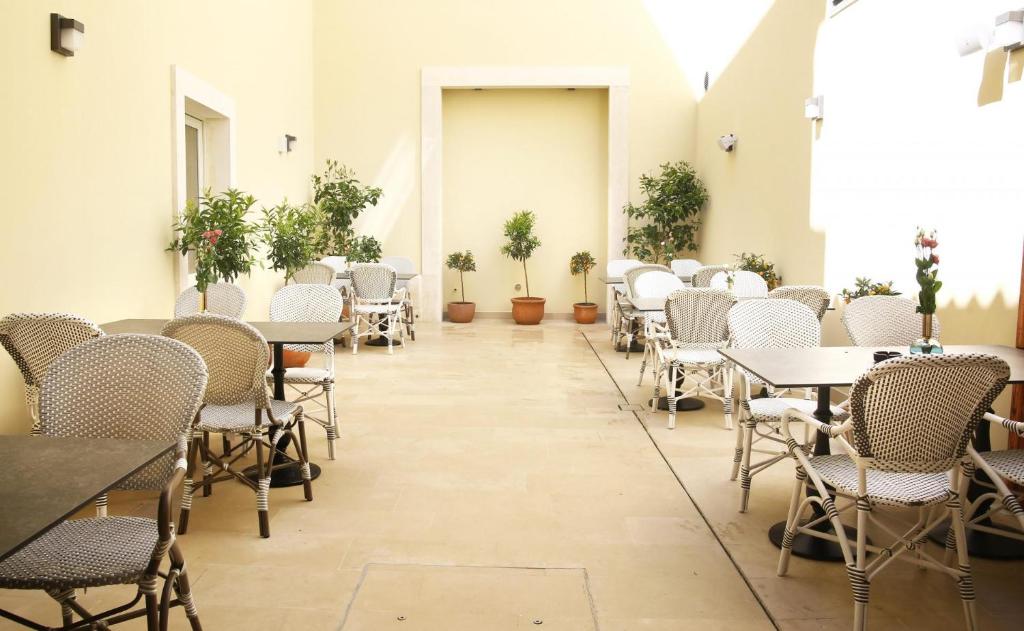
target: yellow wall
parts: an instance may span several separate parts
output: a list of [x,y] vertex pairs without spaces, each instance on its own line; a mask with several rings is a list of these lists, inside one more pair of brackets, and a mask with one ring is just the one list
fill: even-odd
[[[171,65],[175,63],[235,99],[237,113],[237,185],[268,204],[287,196],[297,202],[308,198],[308,178],[312,168],[312,5],[308,2],[232,1],[138,2],[103,0],[5,1],[0,22],[0,72],[4,85],[0,108],[0,187],[4,192],[0,268],[6,270],[0,297],[0,314],[21,311],[73,311],[100,323],[127,317],[170,317],[177,289],[174,256],[163,251],[171,237],[172,151]],[[0,433],[18,433],[28,428],[19,373],[5,352],[0,360]],[[49,14],[52,10],[85,23],[85,48],[69,59],[49,51]],[[282,280],[267,270],[241,282],[250,293],[249,318],[265,318],[271,292]],[[295,152],[285,156],[277,154],[276,137],[287,132],[299,137]]]
[[[542,243],[528,263],[531,295],[546,297],[548,313],[572,313],[572,302],[583,302],[582,279],[570,276],[567,262],[574,252],[587,249],[604,262],[607,226],[607,92],[603,90],[449,90],[443,95],[444,155],[444,252],[471,249],[477,261],[477,273],[467,274],[467,300],[475,301],[479,312],[509,312],[511,296],[525,295],[525,289],[516,292],[514,285],[524,283],[521,265],[502,256],[499,250],[503,242],[503,222],[516,210],[529,209],[537,215],[536,232]],[[457,301],[458,273],[446,273],[444,299]],[[604,287],[590,274],[590,300],[604,304]]]
[[[382,239],[385,254],[409,256],[420,262],[420,72],[424,66],[531,66],[601,65],[628,66],[631,74],[629,129],[629,179],[635,199],[637,176],[668,160],[692,159],[696,103],[684,77],[641,0],[581,0],[500,2],[473,0],[433,0],[429,2],[381,2],[316,0],[314,33],[316,80],[315,93],[316,161],[335,158],[353,167],[363,179],[385,189],[380,205],[359,217],[360,229]],[[507,208],[495,208],[490,224],[507,215]],[[562,276],[565,262],[545,274]],[[541,241],[559,237],[541,232]],[[487,272],[477,273],[478,285]],[[507,282],[500,290],[507,296]]]

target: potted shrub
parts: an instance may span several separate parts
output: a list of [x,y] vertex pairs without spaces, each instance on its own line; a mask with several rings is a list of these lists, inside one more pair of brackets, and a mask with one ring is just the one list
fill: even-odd
[[473,320],[475,313],[475,303],[465,301],[464,282],[463,276],[465,272],[476,272],[475,260],[471,251],[462,252],[454,252],[447,257],[446,264],[449,270],[459,271],[461,302],[448,302],[447,309],[449,321],[457,323],[468,323]]
[[372,236],[360,236],[350,238],[347,242],[343,252],[349,263],[375,263],[379,262],[382,256],[382,248],[380,242]]
[[323,213],[324,227],[317,245],[319,254],[347,256],[350,241],[356,238],[353,225],[355,220],[367,207],[376,205],[382,193],[381,188],[365,186],[356,179],[353,171],[333,160],[327,160],[324,173],[312,176],[314,201]]
[[867,296],[880,295],[900,295],[900,292],[894,291],[892,287],[892,281],[885,283],[879,283],[873,282],[869,277],[859,277],[855,279],[855,286],[853,290],[845,288],[841,291],[840,295],[847,305],[854,299]]
[[585,299],[583,303],[574,303],[574,317],[576,322],[580,324],[591,324],[596,321],[597,315],[598,305],[589,301],[587,283],[587,275],[596,265],[596,261],[589,251],[581,251],[574,254],[570,260],[570,273],[574,276],[582,274],[583,276],[584,295]]
[[696,249],[696,236],[700,223],[700,215],[708,199],[706,187],[688,163],[681,162],[661,164],[661,173],[656,176],[642,175],[640,179],[641,190],[646,198],[639,206],[629,203],[623,209],[630,220],[638,220],[635,224],[631,223],[627,231],[626,244],[623,254],[640,260],[668,265],[678,254]]
[[526,262],[541,243],[533,233],[536,218],[533,212],[524,210],[516,213],[504,223],[504,234],[506,242],[501,249],[502,254],[516,261],[520,261],[523,266],[526,296],[512,298],[512,313],[516,324],[533,325],[538,324],[543,318],[546,299],[530,296],[529,283]]
[[200,310],[205,312],[205,293],[208,286],[219,281],[232,282],[241,274],[248,274],[256,261],[254,253],[257,245],[257,227],[246,221],[246,216],[256,200],[251,196],[234,189],[214,195],[207,189],[196,204],[190,201],[183,212],[173,226],[176,236],[166,249],[186,256],[190,253],[194,255],[196,287],[200,294]]
[[770,262],[761,254],[749,253],[744,252],[736,256],[738,263],[735,267],[736,270],[750,271],[759,275],[765,280],[769,290],[779,287],[782,283],[781,277],[777,274],[774,264]]
[[268,256],[272,265],[272,269],[284,272],[286,284],[295,273],[316,260],[318,254],[317,245],[323,221],[322,214],[316,206],[310,205],[292,206],[286,200],[277,206],[263,210],[263,222],[261,226],[261,236],[268,249]]

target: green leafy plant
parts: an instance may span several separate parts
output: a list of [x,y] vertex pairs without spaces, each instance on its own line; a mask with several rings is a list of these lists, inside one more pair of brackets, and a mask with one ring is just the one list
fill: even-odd
[[314,203],[318,205],[323,214],[325,225],[317,245],[320,254],[330,254],[350,256],[349,241],[355,238],[353,225],[355,220],[367,207],[376,205],[382,193],[381,188],[365,186],[356,179],[352,170],[334,160],[327,160],[325,171],[321,174],[312,176]]
[[735,255],[738,262],[735,268],[738,270],[749,271],[760,275],[765,281],[769,289],[773,289],[781,285],[781,278],[776,272],[774,263],[769,262],[763,254],[748,253],[744,252],[737,255]]
[[256,201],[252,196],[233,189],[214,195],[207,189],[196,204],[189,202],[177,221],[171,226],[176,234],[166,250],[186,255],[191,251],[195,258],[196,289],[203,294],[209,285],[223,280],[229,283],[242,274],[248,274],[256,261],[254,253],[257,246],[257,226],[246,221],[246,216]]
[[917,250],[915,261],[916,269],[916,279],[920,288],[917,312],[924,314],[934,314],[936,310],[936,293],[942,288],[942,282],[937,280],[938,265],[940,260],[935,251],[938,245],[935,230],[927,232],[919,228],[914,242]]
[[261,226],[262,241],[268,246],[268,254],[274,270],[284,271],[286,281],[292,277],[295,272],[307,266],[318,257],[317,245],[323,225],[323,215],[317,207],[312,205],[293,206],[286,201],[270,209],[263,209],[263,222]]
[[597,264],[596,260],[589,251],[581,251],[574,254],[570,260],[570,273],[574,276],[582,274],[583,280],[585,299],[583,304],[590,305],[587,286],[587,275]]
[[855,286],[853,290],[844,288],[840,294],[846,303],[850,302],[854,299],[867,296],[880,295],[901,295],[892,289],[892,281],[884,283],[879,283],[873,282],[869,277],[859,277],[855,279]]
[[527,297],[530,297],[529,283],[527,271],[526,262],[541,244],[539,240],[533,233],[536,221],[535,214],[527,209],[514,213],[504,224],[504,235],[507,241],[501,248],[501,253],[511,259],[522,262]]
[[463,274],[466,272],[476,272],[476,267],[475,260],[471,251],[467,250],[464,252],[455,252],[448,255],[446,262],[447,268],[459,272],[461,297],[461,302],[466,303],[465,298]]
[[371,236],[358,236],[350,239],[346,248],[344,254],[349,262],[358,263],[375,263],[380,261],[382,254],[382,247],[380,242],[375,238]]
[[645,174],[640,177],[641,190],[646,198],[639,206],[629,203],[623,209],[627,216],[637,222],[628,228],[623,254],[648,262],[669,264],[681,252],[696,250],[696,234],[700,224],[700,215],[708,199],[707,189],[692,166],[684,161],[661,164],[661,172],[656,176]]

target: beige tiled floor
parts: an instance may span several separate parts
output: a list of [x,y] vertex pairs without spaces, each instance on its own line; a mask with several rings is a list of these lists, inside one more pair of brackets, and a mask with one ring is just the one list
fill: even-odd
[[[380,349],[362,349],[356,358],[338,348],[338,397],[342,431],[337,460],[328,461],[322,431],[311,427],[312,456],[325,470],[314,484],[315,502],[304,502],[299,488],[274,490],[271,495],[271,539],[258,538],[253,496],[238,484],[220,485],[211,498],[197,499],[188,535],[180,537],[205,629],[338,629],[351,610],[345,629],[591,629],[580,614],[579,580],[559,572],[584,572],[598,627],[601,631],[690,629],[768,630],[775,627],[746,584],[748,580],[782,629],[848,629],[852,604],[842,567],[795,560],[789,578],[774,577],[775,548],[766,541],[765,528],[783,516],[792,471],[787,463],[756,479],[750,513],[736,513],[736,485],[727,481],[733,436],[721,429],[720,408],[712,402],[703,412],[680,415],[676,431],[665,430],[665,414],[621,412],[619,403],[642,401],[649,389],[635,386],[640,357],[612,353],[604,326],[584,327],[597,354],[576,325],[555,320],[529,329],[498,320],[480,320],[470,325],[420,325],[415,343],[389,357]],[[899,567],[873,590],[872,629],[960,628],[959,604],[952,584],[942,577]],[[1022,564],[976,563],[981,619],[986,629],[1019,628],[1010,618],[1024,590],[1016,575]],[[0,590],[0,606],[56,623],[58,609],[44,597]],[[92,589],[80,600],[97,609],[130,592],[120,588]],[[113,511],[146,511],[153,501],[137,496],[116,500]],[[473,568],[525,568],[503,585],[499,571]],[[443,585],[472,594],[472,603],[438,591]],[[471,572],[451,579],[436,574],[457,566]],[[185,628],[183,615],[176,611],[171,628]],[[543,626],[533,624],[534,611],[543,611]]]

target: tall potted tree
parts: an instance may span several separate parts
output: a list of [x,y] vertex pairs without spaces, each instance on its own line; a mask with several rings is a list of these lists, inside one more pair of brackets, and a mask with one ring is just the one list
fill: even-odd
[[465,301],[464,280],[463,276],[465,272],[475,272],[476,268],[474,256],[470,250],[463,252],[454,252],[447,257],[446,264],[449,270],[459,271],[461,301],[447,303],[448,320],[455,323],[468,323],[472,321],[475,315],[475,303]]
[[382,256],[382,247],[379,241],[375,238],[371,236],[358,236],[350,239],[347,243],[344,253],[350,263],[375,263],[379,262]]
[[509,258],[522,263],[526,292],[526,297],[515,297],[511,298],[513,318],[517,324],[528,325],[539,324],[544,315],[545,298],[530,296],[529,282],[526,262],[541,244],[539,240],[533,233],[536,220],[534,213],[528,210],[523,210],[516,213],[504,223],[504,234],[506,242],[501,249],[502,254]]
[[334,160],[327,160],[325,172],[312,176],[314,202],[322,210],[325,223],[318,245],[319,254],[347,256],[350,241],[355,239],[354,221],[367,207],[376,205],[382,193],[380,188],[363,185],[356,177],[352,170]]
[[628,228],[624,253],[640,260],[667,265],[681,253],[696,250],[696,236],[700,223],[700,215],[708,199],[706,187],[697,175],[696,170],[685,161],[661,164],[661,173],[655,176],[645,174],[640,177],[641,190],[646,198],[640,205],[628,203],[623,210],[631,220],[638,220]]
[[263,221],[260,227],[262,239],[268,249],[268,256],[274,270],[283,271],[287,283],[297,271],[307,266],[317,258],[317,244],[323,224],[322,214],[316,206],[307,204],[298,206],[290,205],[286,200],[277,206],[263,210]]
[[184,211],[172,227],[176,235],[166,250],[177,252],[184,256],[194,255],[196,287],[200,294],[200,310],[205,310],[205,293],[208,286],[219,281],[232,282],[241,274],[248,275],[256,261],[254,253],[257,245],[257,226],[246,221],[246,216],[256,201],[252,196],[233,189],[214,195],[208,188],[196,204],[189,201]]
[[580,324],[591,324],[596,321],[598,305],[589,301],[587,283],[587,275],[596,265],[596,261],[589,251],[581,251],[574,254],[570,260],[570,273],[574,276],[582,274],[583,276],[584,295],[585,299],[583,303],[574,303],[574,317],[576,322]]

